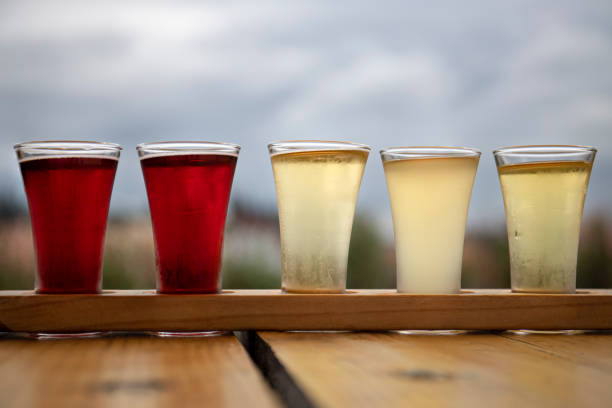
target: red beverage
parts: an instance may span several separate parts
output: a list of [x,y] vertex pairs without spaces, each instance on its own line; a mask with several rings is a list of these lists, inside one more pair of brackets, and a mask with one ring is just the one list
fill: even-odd
[[36,288],[38,293],[95,293],[101,290],[103,246],[111,193],[118,160],[113,158],[92,155],[80,157],[73,156],[32,158],[20,161],[20,165],[28,201],[37,257],[37,277]]
[[157,287],[159,293],[214,293],[220,290],[220,273],[224,231],[226,216],[237,156],[226,154],[195,153],[189,154],[146,156],[140,159],[146,185],[155,239],[157,272]]

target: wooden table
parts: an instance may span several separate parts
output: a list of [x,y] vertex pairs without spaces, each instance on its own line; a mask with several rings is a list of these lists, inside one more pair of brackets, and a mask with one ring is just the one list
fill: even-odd
[[412,406],[493,407],[551,406],[612,407],[612,334],[546,335],[520,335],[504,333],[472,333],[453,335],[408,335],[389,332],[356,332],[334,333],[308,332],[251,332],[208,338],[156,338],[139,335],[117,335],[96,339],[30,341],[10,335],[0,338],[0,404],[7,407],[38,406],[52,407],[89,406],[170,407],[197,406],[275,407],[286,405],[294,407],[383,406]]

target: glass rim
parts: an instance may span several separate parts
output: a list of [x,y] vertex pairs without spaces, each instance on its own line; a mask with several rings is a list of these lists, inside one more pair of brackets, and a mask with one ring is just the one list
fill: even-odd
[[79,151],[96,152],[117,152],[122,150],[122,146],[116,143],[95,141],[67,140],[48,140],[44,141],[30,141],[18,143],[13,146],[14,151],[30,150],[46,152],[50,152],[54,151],[61,152]]
[[597,149],[591,146],[577,145],[554,145],[522,145],[502,147],[493,150],[493,155],[521,155],[525,156],[536,155],[559,155],[581,153],[596,153]]
[[[241,150],[241,146],[233,143],[225,142],[199,141],[162,141],[158,142],[148,142],[137,144],[136,149],[140,155],[149,153],[151,155],[157,154],[164,155],[201,154],[213,154],[233,156],[237,156]],[[140,158],[146,158],[145,155]]]
[[353,142],[344,141],[322,140],[288,140],[268,143],[268,151],[273,155],[287,153],[291,152],[310,151],[361,151],[369,153],[371,151],[371,147],[367,145]]
[[380,154],[383,159],[387,156],[395,156],[406,159],[414,158],[457,157],[480,157],[482,153],[479,149],[467,147],[453,146],[397,146],[385,148],[380,150]]

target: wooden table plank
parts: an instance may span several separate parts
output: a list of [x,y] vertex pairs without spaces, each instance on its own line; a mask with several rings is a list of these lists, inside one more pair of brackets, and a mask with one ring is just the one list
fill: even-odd
[[106,407],[124,406],[135,407],[166,407],[200,406],[241,407],[252,406],[273,407],[278,406],[278,401],[256,369],[240,344],[233,335],[220,337],[168,339],[139,337],[123,337],[92,339],[35,341],[20,339],[0,339],[0,400],[2,406],[21,407],[43,406],[48,407]]
[[400,294],[390,290],[367,290],[351,291],[346,294],[282,294],[277,290],[238,290],[210,295],[159,295],[152,291],[110,291],[97,295],[37,295],[27,291],[0,291],[0,330],[16,332],[49,331],[96,331],[199,330],[380,330],[403,329],[538,329],[543,330],[566,329],[612,329],[612,290],[591,290],[569,295],[545,295],[511,293],[507,290],[472,290],[458,295],[420,295]]
[[581,335],[562,335],[540,334],[508,334],[504,333],[503,336],[509,339],[525,343],[548,353],[582,364],[586,364],[599,369],[612,375],[612,333],[601,333],[595,332]]
[[[612,374],[583,362],[580,358],[568,359],[498,335],[471,334],[450,336],[420,335],[406,335],[390,333],[293,333],[259,332],[260,336],[272,349],[280,362],[316,405],[324,407],[347,406],[394,406],[511,407],[524,406],[555,407],[562,406],[607,407],[612,405]],[[600,357],[610,363],[610,353],[602,351],[605,345],[612,349],[612,335],[597,339],[601,349]],[[573,345],[565,345],[577,357],[590,343],[582,343],[577,335]]]

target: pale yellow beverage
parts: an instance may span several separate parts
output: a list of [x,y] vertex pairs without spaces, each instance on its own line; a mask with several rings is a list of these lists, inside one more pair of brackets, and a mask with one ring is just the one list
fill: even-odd
[[524,292],[574,293],[576,284],[576,270],[580,228],[584,203],[592,167],[592,163],[580,161],[562,161],[504,165],[498,168],[505,203],[510,255],[512,291]]
[[399,292],[412,293],[459,293],[460,286],[463,249],[466,221],[473,184],[479,161],[479,155],[465,157],[424,157],[384,161],[384,167],[389,193],[394,225],[397,267],[397,288]]
[[322,293],[335,293],[344,292],[346,285],[346,275],[350,238],[356,202],[368,152],[359,150],[336,150],[322,151],[302,151],[276,154],[271,157],[277,192],[281,239],[282,281],[282,289],[287,292]]

